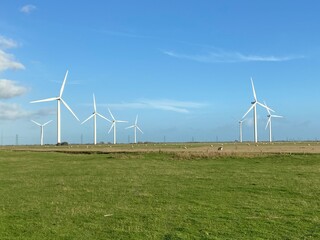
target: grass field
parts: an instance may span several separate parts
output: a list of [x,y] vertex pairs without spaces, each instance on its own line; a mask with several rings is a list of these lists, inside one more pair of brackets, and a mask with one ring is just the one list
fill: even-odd
[[320,239],[320,154],[268,154],[243,156],[177,153],[160,151],[119,153],[113,152],[98,154],[94,152],[86,152],[70,153],[18,151],[1,150],[0,158],[0,239]]

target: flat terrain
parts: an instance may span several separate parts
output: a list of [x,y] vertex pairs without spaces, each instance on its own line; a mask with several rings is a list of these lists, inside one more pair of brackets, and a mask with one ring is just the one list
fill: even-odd
[[[167,152],[171,153],[174,152],[198,154],[212,156],[219,154],[220,155],[233,155],[254,154],[275,153],[279,154],[302,153],[320,153],[320,142],[276,142],[272,143],[266,142],[256,143],[234,143],[227,142],[225,143],[158,143],[136,144],[119,144],[115,145],[109,144],[94,145],[90,144],[86,145],[80,145],[58,146],[52,145],[40,146],[36,145],[32,146],[4,146],[0,147],[0,150],[40,151],[71,152],[81,152],[85,153],[96,152],[104,153],[113,152]],[[223,151],[218,151],[218,147],[223,147]]]
[[222,152],[216,149],[223,144],[207,143],[191,143],[189,144],[157,144],[80,146],[76,145],[63,147],[46,146],[42,147],[34,146],[2,147],[0,153],[0,239],[320,239],[320,153],[318,143],[305,143],[245,144],[224,143]]

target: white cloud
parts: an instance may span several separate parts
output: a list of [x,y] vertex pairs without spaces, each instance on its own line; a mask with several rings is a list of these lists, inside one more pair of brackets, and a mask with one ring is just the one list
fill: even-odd
[[0,120],[12,120],[25,119],[29,119],[35,116],[45,116],[52,115],[56,113],[55,109],[46,108],[48,109],[41,109],[37,111],[32,111],[26,110],[21,107],[21,105],[14,103],[10,103],[0,102]]
[[15,60],[13,55],[11,54],[9,54],[1,50],[0,51],[0,72],[3,71],[10,69],[20,70],[21,69],[25,69],[24,65],[22,63],[18,62]]
[[6,38],[0,35],[0,49],[3,49],[16,48],[18,45],[14,40]]
[[[0,72],[10,69],[25,69],[24,65],[14,59],[14,55],[6,53],[3,49],[15,48],[19,45],[13,40],[0,36]],[[0,120],[13,120],[28,117],[35,113],[33,113],[22,109],[20,105],[13,103],[6,103],[0,102]],[[5,79],[0,79],[0,99],[7,99],[22,95],[29,89],[20,85],[14,81]]]
[[19,85],[15,82],[11,80],[4,79],[0,79],[0,99],[6,99],[11,98],[22,95],[27,92],[27,88]]
[[10,69],[17,69],[15,70],[21,69],[25,69],[24,65],[19,62],[15,60],[13,55],[5,52],[4,49],[14,48],[18,47],[18,45],[14,40],[10,39],[7,38],[0,35],[0,72],[3,71]]
[[1,108],[0,115],[0,120],[13,120],[30,117],[33,114],[23,109],[22,109],[20,105],[13,103],[8,103],[0,102],[0,110]]
[[246,55],[238,52],[225,52],[221,51],[217,52],[210,52],[206,54],[200,54],[194,55],[182,54],[176,53],[172,51],[163,51],[163,53],[169,56],[177,58],[190,60],[199,62],[212,63],[223,63],[246,62],[279,62],[292,60],[301,58],[305,58],[302,56],[285,56],[281,57],[271,56]]
[[44,108],[39,110],[36,112],[32,114],[34,115],[41,116],[45,116],[57,114],[56,113],[57,110],[54,108]]
[[207,104],[188,101],[165,100],[164,100],[138,100],[138,101],[130,103],[110,104],[107,105],[114,108],[123,108],[144,109],[157,109],[161,110],[170,111],[181,113],[189,113],[191,109],[195,109],[204,107]]
[[36,10],[36,6],[29,4],[24,6],[19,10],[24,13],[29,14],[35,10]]

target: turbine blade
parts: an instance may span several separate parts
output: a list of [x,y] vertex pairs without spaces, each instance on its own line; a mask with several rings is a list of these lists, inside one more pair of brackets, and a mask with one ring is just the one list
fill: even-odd
[[143,131],[137,126],[136,126],[139,131],[143,134]]
[[80,120],[78,118],[68,105],[61,97],[60,99],[61,101],[65,106],[72,114],[79,122]]
[[115,120],[115,119],[109,108],[108,109],[108,110],[113,120]]
[[33,120],[31,120],[32,122],[41,127],[41,124]]
[[277,115],[271,115],[271,117],[279,118],[283,118],[283,116]]
[[269,108],[269,111],[276,112],[274,110],[263,104],[257,101],[256,103],[265,108],[268,110]]
[[137,125],[138,119],[138,115],[136,116],[135,125]]
[[96,112],[97,115],[102,118],[106,120],[111,123],[112,121],[100,114],[101,113]]
[[253,80],[251,77],[252,91],[253,89],[254,100],[257,101],[257,98],[254,86]]
[[64,80],[61,87],[60,92],[59,98],[60,97],[61,98],[63,93],[66,81],[68,74],[68,70],[67,70],[65,75]]
[[114,126],[115,123],[113,122],[108,132],[108,134],[109,134]]
[[54,120],[51,120],[47,122],[42,125],[45,126],[53,121]]
[[116,122],[123,123],[128,123],[128,121],[119,120],[115,120]]
[[38,100],[32,101],[30,103],[47,102],[53,101],[56,100],[60,99],[57,97],[53,97],[55,98],[50,98]]
[[268,117],[268,120],[265,128],[266,130],[271,121],[271,117]]
[[96,104],[95,95],[93,93],[93,100],[94,108],[94,112],[96,112]]
[[91,115],[85,120],[80,124],[82,124],[86,122],[94,116],[96,114],[93,114]]
[[126,127],[125,129],[129,129],[135,127],[135,125],[131,125],[133,126]]
[[266,109],[269,115],[271,115],[269,108],[264,100],[264,104],[266,107]]
[[249,109],[244,115],[242,118],[242,119],[246,117],[246,116],[253,108],[256,104],[255,102],[253,105],[252,103],[252,105]]

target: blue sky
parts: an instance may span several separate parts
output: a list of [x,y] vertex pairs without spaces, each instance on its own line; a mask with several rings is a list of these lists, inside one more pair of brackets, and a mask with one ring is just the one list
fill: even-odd
[[[92,93],[96,95],[98,111],[109,118],[108,106],[117,119],[130,121],[118,126],[118,141],[125,143],[133,140],[133,131],[124,129],[135,121],[135,114],[139,114],[139,125],[145,134],[137,136],[140,141],[196,141],[233,141],[238,139],[238,122],[249,107],[253,99],[250,78],[253,78],[259,101],[264,101],[280,115],[285,118],[273,120],[274,140],[313,140],[320,137],[320,87],[320,35],[318,30],[320,5],[317,1],[232,1],[204,0],[120,1],[21,1],[3,0],[0,4],[0,116],[1,144],[15,144],[17,134],[19,144],[35,144],[39,142],[40,128],[32,123],[31,119],[42,123],[55,120],[45,127],[45,143],[56,143],[56,102],[29,104],[33,100],[57,96],[67,68],[69,73],[63,97],[82,122],[92,113]],[[93,141],[93,122],[81,125],[66,109],[62,107],[62,140],[76,143]],[[107,134],[110,124],[99,118],[98,123],[98,141],[112,142],[112,134]],[[268,140],[268,133],[265,129],[267,112],[263,109],[258,109],[259,140]],[[244,140],[253,140],[252,113],[243,126]]]

